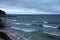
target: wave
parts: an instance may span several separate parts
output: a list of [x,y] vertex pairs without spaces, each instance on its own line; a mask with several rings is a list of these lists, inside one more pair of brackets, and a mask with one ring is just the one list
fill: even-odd
[[19,30],[26,32],[33,32],[40,31],[38,29],[34,28],[35,29],[31,28],[30,29],[28,28],[21,28],[15,27],[11,27],[12,29]]
[[10,22],[13,24],[18,25],[16,24],[21,25],[31,25],[31,23],[26,23],[14,22]]
[[34,22],[39,22],[37,21],[31,21]]
[[20,24],[22,23],[14,22],[10,22],[13,24],[18,25],[16,24]]
[[58,27],[54,27],[49,25],[43,25],[43,27],[52,28],[56,28]]
[[12,19],[6,19],[9,21],[16,21],[18,20]]
[[55,36],[53,35],[57,36],[60,36],[58,33],[52,32],[54,33],[50,32],[43,32],[48,34],[51,35]]
[[49,23],[47,21],[43,21],[43,23]]

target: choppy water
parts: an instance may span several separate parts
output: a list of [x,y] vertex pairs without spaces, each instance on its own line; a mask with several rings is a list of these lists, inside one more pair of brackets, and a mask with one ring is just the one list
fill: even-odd
[[[6,29],[10,30],[22,36],[27,40],[59,40],[55,38],[54,37],[45,35],[45,33],[48,34],[53,35],[57,35],[60,39],[60,30],[56,29],[58,25],[59,27],[60,24],[57,23],[60,23],[60,18],[59,20],[60,16],[60,15],[37,15],[39,16],[35,15],[34,16],[32,15],[27,16],[29,15],[24,16],[26,15],[19,15],[21,16],[14,17],[10,17],[6,18],[6,27],[7,25]],[[54,24],[54,23],[47,24],[49,23],[47,22],[58,22]],[[39,24],[43,24],[43,28],[42,26],[39,26]]]

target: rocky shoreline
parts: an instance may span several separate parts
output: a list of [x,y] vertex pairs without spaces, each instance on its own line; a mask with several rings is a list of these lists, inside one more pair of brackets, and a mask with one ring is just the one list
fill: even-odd
[[18,35],[9,30],[3,29],[1,29],[0,32],[2,32],[9,36],[11,40],[25,40],[20,36]]

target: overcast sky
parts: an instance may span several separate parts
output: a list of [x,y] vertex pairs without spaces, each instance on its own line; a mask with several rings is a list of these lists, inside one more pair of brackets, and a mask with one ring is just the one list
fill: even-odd
[[4,10],[7,14],[60,14],[60,0],[0,0],[0,9]]

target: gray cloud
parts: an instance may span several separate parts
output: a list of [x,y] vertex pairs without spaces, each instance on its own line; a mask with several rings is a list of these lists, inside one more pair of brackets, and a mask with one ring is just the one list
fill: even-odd
[[11,7],[22,8],[20,7],[31,9],[35,9],[41,11],[52,12],[56,13],[60,13],[60,2],[59,4],[60,0],[0,0],[0,7]]

